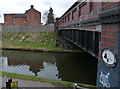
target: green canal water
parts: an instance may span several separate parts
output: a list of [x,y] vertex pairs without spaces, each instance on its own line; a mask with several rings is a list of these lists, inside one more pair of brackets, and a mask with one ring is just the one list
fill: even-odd
[[20,51],[4,50],[2,52],[2,57],[0,60],[2,60],[2,71],[16,73],[20,74],[31,75],[44,78],[55,80],[61,80],[74,82],[79,83],[77,82],[82,83],[95,85],[96,81],[97,69],[97,59],[93,57],[89,54],[85,53],[55,53],[37,52]]

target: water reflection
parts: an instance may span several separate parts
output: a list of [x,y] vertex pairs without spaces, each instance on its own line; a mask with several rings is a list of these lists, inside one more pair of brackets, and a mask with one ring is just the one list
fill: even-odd
[[[59,78],[60,76],[63,80],[68,81],[69,81],[76,82],[74,81],[84,83],[95,84],[96,76],[96,66],[97,62],[91,55],[85,54],[78,54],[80,55],[76,54],[72,54],[68,56],[64,54],[63,55],[65,56],[57,55],[56,59],[60,58],[59,59],[59,60],[56,61],[57,67],[59,71]],[[66,59],[68,60],[63,60]]]
[[[3,59],[3,67],[2,69],[7,72],[10,72],[22,74],[32,75],[45,78],[57,80],[62,80],[76,82],[86,83],[91,84],[95,84],[96,78],[96,73],[97,59],[96,59],[88,54],[84,54],[62,53],[50,53],[34,52],[12,51],[4,50],[3,53],[4,58]],[[6,57],[8,58],[5,58]]]

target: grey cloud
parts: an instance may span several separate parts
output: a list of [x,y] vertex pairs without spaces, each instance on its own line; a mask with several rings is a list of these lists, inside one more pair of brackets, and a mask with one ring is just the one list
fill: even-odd
[[51,5],[51,2],[47,0],[46,0],[42,2],[44,5]]

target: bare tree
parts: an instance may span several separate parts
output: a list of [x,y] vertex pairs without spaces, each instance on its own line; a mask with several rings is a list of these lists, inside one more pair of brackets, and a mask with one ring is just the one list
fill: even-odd
[[44,11],[42,18],[43,19],[43,23],[48,24],[54,23],[55,14],[54,16],[53,11],[54,10],[50,7],[49,11]]
[[43,23],[47,24],[45,23],[47,23],[49,11],[45,10],[47,11],[44,11],[42,18],[43,19]]

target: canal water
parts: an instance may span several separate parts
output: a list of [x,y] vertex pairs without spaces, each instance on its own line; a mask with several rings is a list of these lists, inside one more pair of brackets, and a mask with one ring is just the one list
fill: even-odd
[[31,75],[44,78],[55,80],[60,80],[67,81],[76,82],[95,85],[96,81],[97,69],[97,59],[93,57],[89,54],[85,53],[54,53],[36,52],[20,51],[4,50],[3,49],[2,56],[3,56],[0,60],[2,60],[2,70],[6,72],[18,73],[19,74]]

